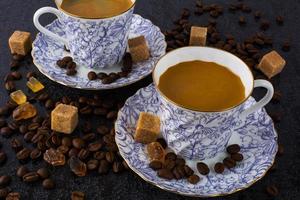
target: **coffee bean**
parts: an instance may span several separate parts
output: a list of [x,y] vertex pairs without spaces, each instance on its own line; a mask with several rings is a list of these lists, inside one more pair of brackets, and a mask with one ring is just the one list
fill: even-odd
[[12,76],[14,80],[20,80],[22,78],[22,74],[20,73],[21,72],[15,71],[11,73],[11,77]]
[[265,31],[268,29],[269,29],[270,25],[270,22],[267,20],[265,19],[261,21],[260,28],[261,29]]
[[94,71],[90,71],[87,76],[88,76],[88,79],[91,80],[96,80],[97,79],[97,75]]
[[254,14],[254,16],[255,20],[259,20],[262,16],[262,12],[260,11],[256,11]]
[[214,171],[218,174],[220,174],[224,172],[225,168],[224,164],[219,162],[217,163],[216,163],[214,167]]
[[70,137],[65,137],[67,136],[63,137],[61,142],[62,144],[63,145],[69,147],[72,145],[72,141]]
[[43,152],[47,150],[48,148],[45,143],[46,142],[39,141],[37,144],[37,148],[41,151]]
[[164,179],[171,180],[175,177],[174,176],[172,172],[170,171],[172,170],[166,169],[160,169],[157,171],[157,175],[162,178]]
[[115,159],[115,156],[113,152],[106,152],[105,157],[105,159],[108,161],[106,162],[113,163]]
[[103,115],[101,116],[107,115],[108,112],[107,109],[103,108],[95,108],[93,111],[94,114],[97,115]]
[[174,178],[178,180],[181,179],[182,179],[186,176],[185,171],[183,166],[176,166],[172,171]]
[[95,159],[91,159],[93,160],[89,160],[87,163],[87,169],[91,171],[94,170],[96,170],[97,169],[99,165],[99,161]]
[[115,143],[115,139],[113,135],[108,134],[103,137],[103,141],[107,144]]
[[84,147],[85,146],[85,142],[80,138],[74,138],[72,141],[73,148],[74,147],[78,149],[80,149]]
[[24,161],[28,159],[30,155],[31,151],[31,150],[27,148],[23,148],[23,149],[19,151],[16,155],[16,158],[20,161]]
[[197,163],[197,168],[200,174],[205,175],[209,174],[210,170],[206,164],[202,162],[198,162],[200,163]]
[[242,161],[244,159],[242,154],[238,153],[234,153],[236,154],[231,154],[231,159],[232,159],[238,162]]
[[233,144],[229,146],[226,148],[226,151],[230,154],[234,154],[239,152],[241,148],[240,147],[238,144]]
[[31,142],[35,144],[38,142],[43,140],[44,139],[44,135],[40,133],[35,134],[32,138],[31,141]]
[[95,142],[88,145],[88,150],[91,152],[95,152],[101,149],[102,145],[102,142]]
[[91,107],[90,106],[86,106],[84,107],[79,110],[80,114],[86,115],[91,114],[92,114],[93,111]]
[[114,173],[119,173],[123,170],[123,166],[121,162],[116,161],[113,163],[112,170]]
[[164,168],[172,170],[175,166],[176,165],[176,161],[168,159],[169,160],[165,160],[164,164]]
[[114,81],[118,79],[119,78],[121,77],[116,73],[113,72],[108,75],[108,76],[114,80]]
[[0,116],[3,115],[8,115],[9,114],[9,110],[8,106],[4,106],[0,107]]
[[194,171],[187,165],[184,166],[185,175],[188,176],[188,177],[193,175],[194,173]]
[[0,175],[0,187],[5,187],[9,185],[11,181],[11,177],[6,175],[2,175],[1,177]]
[[181,158],[179,158],[177,157],[176,161],[175,161],[177,166],[184,166],[185,164],[185,160]]
[[68,155],[70,157],[77,156],[79,152],[80,151],[76,148],[73,148],[69,150]]
[[11,121],[13,122],[10,122],[6,125],[13,131],[15,131],[19,129],[19,126],[17,122]]
[[77,155],[80,160],[86,160],[89,155],[89,151],[85,149],[81,149],[78,153],[78,155]]
[[42,168],[38,169],[36,173],[38,174],[41,179],[45,179],[49,177],[50,175],[50,174],[47,168]]
[[30,171],[28,169],[26,166],[23,165],[19,167],[18,168],[16,172],[16,175],[21,178]]
[[63,96],[61,100],[62,103],[65,104],[70,104],[71,100],[69,97],[65,96]]
[[19,193],[17,192],[11,192],[7,195],[6,200],[20,200],[21,198]]
[[223,164],[229,169],[230,169],[236,166],[236,161],[228,157],[223,160]]
[[281,49],[286,52],[290,51],[290,47],[291,47],[290,41],[286,41],[288,40],[284,41],[284,43],[282,45]]
[[246,24],[246,20],[244,16],[240,16],[239,19],[239,24],[241,25],[245,25]]
[[0,166],[1,166],[6,162],[7,158],[7,157],[5,153],[0,151]]
[[105,135],[109,133],[109,128],[107,126],[103,125],[102,125],[98,127],[97,128],[97,132],[102,135]]
[[107,113],[106,118],[110,120],[116,119],[118,114],[118,112],[116,111],[111,111]]
[[130,169],[128,165],[124,159],[122,162],[123,167],[125,170],[129,170]]
[[20,62],[16,60],[11,60],[10,65],[9,63],[11,70],[15,70],[20,66]]
[[243,5],[241,10],[246,13],[250,13],[252,10],[250,7],[244,4],[245,5]]
[[31,182],[35,182],[39,180],[39,175],[35,172],[30,172],[26,173],[23,177],[23,181],[28,183]]
[[27,125],[20,125],[19,130],[20,133],[23,134],[27,133],[28,130]]
[[5,119],[0,117],[0,128],[4,127],[6,124],[6,120]]
[[68,63],[73,61],[73,58],[69,56],[66,56],[62,58],[62,61]]
[[67,69],[66,75],[67,74],[69,76],[75,76],[73,75],[77,74],[77,70],[72,68],[71,69]]
[[162,168],[162,164],[163,165],[161,161],[153,160],[155,161],[151,161],[149,164],[149,167],[154,170],[158,170]]
[[56,63],[57,66],[61,68],[66,68],[67,63],[62,60],[58,60]]
[[35,134],[34,132],[30,131],[28,132],[24,135],[24,139],[26,142],[30,142]]
[[89,133],[87,134],[86,134],[83,136],[82,137],[83,140],[87,142],[90,142],[95,140],[96,138],[96,134],[94,133]]
[[166,149],[167,147],[167,142],[162,138],[158,138],[156,141],[160,143],[163,148]]
[[11,146],[16,152],[22,149],[23,147],[21,140],[20,140],[17,138],[13,138],[10,143]]
[[77,191],[73,191],[75,192],[72,192],[71,196],[71,200],[84,200],[85,198],[85,194],[83,192]]
[[105,152],[97,151],[99,152],[95,152],[93,155],[93,157],[97,160],[101,160],[105,158],[106,154]]
[[63,154],[64,154],[68,153],[69,149],[69,147],[62,145],[58,147],[57,150]]
[[165,160],[174,160],[174,162],[177,158],[176,154],[172,152],[170,152],[165,155]]
[[45,101],[49,98],[49,94],[44,92],[40,94],[37,96],[37,99],[40,101]]
[[196,184],[200,181],[200,177],[196,175],[193,175],[189,176],[187,180],[188,180],[188,182],[195,185]]
[[40,126],[40,124],[38,123],[32,123],[28,125],[28,129],[29,131],[33,131],[37,130]]
[[55,187],[55,183],[54,182],[51,178],[46,178],[48,179],[45,179],[42,183],[43,188],[49,190],[49,189],[53,189]]
[[15,83],[13,81],[9,81],[5,83],[5,89],[10,92],[17,90],[16,89]]
[[45,108],[49,110],[53,109],[55,106],[54,102],[52,101],[54,100],[48,99],[45,103]]
[[278,25],[283,25],[284,21],[284,17],[280,15],[276,17],[276,21]]
[[18,105],[18,104],[12,100],[10,100],[12,99],[8,100],[5,106],[9,109],[9,111],[14,109],[19,106]]
[[101,80],[102,80],[108,77],[109,76],[105,73],[101,72],[97,74],[97,78]]
[[10,190],[8,190],[10,189],[6,187],[4,188],[0,188],[0,199],[6,199],[6,198],[8,195]]
[[110,84],[114,82],[114,80],[110,77],[106,77],[101,80],[102,82],[102,84]]
[[109,169],[109,163],[105,160],[100,160],[98,171],[99,174],[104,174],[108,173]]
[[74,62],[71,62],[67,63],[67,67],[66,65],[67,69],[68,70],[75,70],[77,66],[78,65]]
[[277,187],[275,185],[271,185],[266,187],[266,191],[268,194],[269,195],[273,197],[275,197],[279,195],[279,191]]
[[278,156],[282,156],[284,153],[284,148],[282,144],[279,144],[278,146],[278,150],[277,154]]
[[28,72],[26,75],[27,80],[28,79],[32,77],[35,77],[36,76],[35,72]]
[[2,127],[0,130],[1,135],[4,137],[10,137],[13,133],[13,131],[8,127]]

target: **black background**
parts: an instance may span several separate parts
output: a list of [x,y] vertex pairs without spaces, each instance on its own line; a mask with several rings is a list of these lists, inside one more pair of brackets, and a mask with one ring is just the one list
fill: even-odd
[[[251,6],[253,10],[260,10],[264,12],[264,16],[272,22],[271,27],[267,32],[275,41],[274,48],[281,53],[288,63],[283,72],[272,80],[276,90],[282,90],[283,98],[280,105],[271,104],[267,106],[267,111],[283,111],[283,120],[277,125],[279,136],[279,142],[285,146],[285,154],[277,160],[278,170],[268,174],[261,180],[248,189],[225,197],[220,197],[215,199],[249,200],[254,199],[272,199],[264,193],[266,185],[275,184],[280,188],[280,195],[274,199],[295,200],[300,198],[300,127],[300,65],[300,44],[299,40],[300,24],[300,0],[250,0],[245,2]],[[22,199],[69,199],[71,191],[78,190],[85,192],[88,199],[163,199],[192,199],[163,191],[147,183],[132,172],[126,172],[120,175],[111,174],[103,176],[93,174],[83,178],[77,178],[72,175],[67,167],[56,169],[52,169],[54,178],[56,182],[56,190],[44,191],[40,184],[27,185],[15,177],[10,186],[12,190],[20,192]],[[10,55],[7,42],[14,30],[22,30],[31,32],[34,38],[37,32],[32,22],[33,13],[39,8],[45,6],[54,6],[54,2],[47,0],[0,0],[0,75],[1,85],[4,85],[3,78],[9,71],[9,65]],[[172,27],[172,22],[180,13],[182,8],[194,8],[195,0],[137,0],[135,12],[153,21],[154,24],[159,26],[163,31]],[[219,17],[217,27],[223,33],[231,33],[241,40],[259,30],[258,25],[253,18],[253,14],[231,14],[226,10],[225,15]],[[95,93],[106,93],[129,98],[137,89],[148,85],[152,81],[149,77],[131,86],[116,90],[101,92],[82,91],[65,87],[51,81],[38,72],[38,77],[46,86],[52,97],[56,99],[66,94],[74,98],[80,95],[91,96]],[[9,140],[0,137],[1,142],[5,144],[3,149],[8,153],[8,161],[0,170],[0,175],[6,174],[15,175],[15,168],[19,165],[12,150],[8,146]],[[287,53],[280,52],[280,45],[285,39],[289,39],[293,42],[291,52]],[[208,14],[198,17],[193,16],[191,21],[196,25],[207,25]],[[3,104],[9,99],[4,87],[0,87],[0,104]],[[245,15],[248,24],[241,29],[237,23],[239,15]],[[285,19],[284,26],[276,26],[275,18],[278,14],[283,15]],[[34,65],[24,65],[20,71],[25,75],[28,70],[37,71]],[[42,16],[42,24],[48,24],[55,18],[50,15]],[[203,3],[219,3],[225,6],[232,1],[212,0],[207,0]],[[17,88],[27,91],[24,85],[25,79],[17,82]],[[34,163],[33,168],[38,167]]]

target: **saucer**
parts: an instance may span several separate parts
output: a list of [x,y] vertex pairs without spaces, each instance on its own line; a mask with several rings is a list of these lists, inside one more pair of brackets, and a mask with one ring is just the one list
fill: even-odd
[[[60,59],[71,54],[64,50],[64,45],[48,37],[41,33],[38,33],[33,45],[32,53],[33,61],[41,73],[42,73],[50,79],[63,85],[74,88],[90,90],[101,90],[118,88],[137,82],[151,73],[154,66],[161,56],[165,55],[166,47],[165,37],[157,26],[153,25],[151,21],[135,14],[132,19],[132,23],[129,34],[129,38],[138,37],[136,36],[144,35],[148,43],[151,53],[151,57],[146,61],[134,64],[132,71],[126,78],[121,78],[110,84],[102,84],[100,80],[90,81],[87,77],[88,72],[92,71],[109,73],[112,72],[117,72],[121,71],[121,64],[115,65],[105,69],[98,70],[90,69],[86,67],[78,65],[77,69],[78,73],[74,76],[67,76],[65,70],[60,68],[55,63]],[[50,24],[45,27],[58,35],[64,36],[64,32],[62,29],[62,25],[59,20],[56,19]]]
[[[234,144],[239,144],[244,158],[242,162],[238,163],[236,167],[232,169],[227,169],[221,174],[216,174],[213,169],[214,164],[221,161],[226,157],[226,153],[221,153],[209,160],[204,160],[210,168],[211,173],[207,176],[203,176],[199,174],[196,168],[197,161],[186,160],[187,164],[201,177],[201,181],[195,185],[191,184],[186,180],[175,180],[169,181],[158,177],[155,171],[149,167],[149,161],[145,149],[145,145],[135,142],[133,138],[137,120],[141,111],[150,112],[160,116],[159,108],[161,104],[153,84],[141,89],[134,95],[127,100],[123,108],[119,111],[118,118],[115,125],[116,134],[115,139],[121,155],[125,160],[131,169],[146,181],[164,190],[187,196],[202,197],[212,197],[230,194],[249,187],[264,176],[268,170],[273,164],[278,148],[277,139],[277,134],[274,128],[273,122],[264,109],[249,115],[243,122],[242,120],[234,127],[232,127],[233,133],[227,145]],[[244,109],[255,103],[254,98],[250,97],[244,104]]]

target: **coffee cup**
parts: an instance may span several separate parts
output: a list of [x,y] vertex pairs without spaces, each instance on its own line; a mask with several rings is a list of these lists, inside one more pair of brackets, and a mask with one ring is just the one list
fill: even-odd
[[[163,56],[157,63],[153,71],[153,80],[160,99],[162,103],[160,108],[162,125],[162,134],[171,149],[177,154],[187,159],[196,160],[203,160],[215,157],[219,153],[224,151],[233,132],[233,128],[243,120],[247,119],[253,113],[263,108],[272,98],[274,91],[272,84],[265,80],[254,80],[253,74],[245,62],[234,55],[228,52],[214,48],[206,47],[184,47],[172,51]],[[234,106],[224,110],[215,112],[203,112],[190,109],[184,105],[180,105],[167,97],[158,87],[161,76],[171,67],[179,63],[198,60],[209,62],[213,62],[222,65],[239,77],[245,88],[245,99],[240,103]],[[253,89],[258,87],[262,87],[267,89],[266,95],[259,101],[250,107],[245,108],[245,103],[252,93]]]
[[[60,42],[66,46],[66,48],[70,50],[71,55],[76,61],[78,63],[85,67],[93,69],[100,69],[111,66],[120,62],[127,48],[127,41],[135,4],[135,0],[132,0],[132,6],[126,11],[115,16],[111,17],[95,19],[90,19],[73,15],[64,11],[60,6],[62,4],[62,0],[56,0],[56,2],[58,9],[51,7],[45,7],[41,8],[35,12],[33,19],[34,24],[39,31],[56,41]],[[63,25],[66,37],[63,37],[50,31],[41,25],[39,21],[40,16],[46,13],[50,13],[55,15]]]

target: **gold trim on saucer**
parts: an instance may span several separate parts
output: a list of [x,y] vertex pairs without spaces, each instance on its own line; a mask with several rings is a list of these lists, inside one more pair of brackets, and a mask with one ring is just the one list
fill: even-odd
[[250,92],[246,98],[238,104],[234,106],[218,111],[200,111],[177,103],[170,99],[161,92],[158,87],[157,82],[154,76],[154,72],[157,67],[157,65],[164,57],[173,52],[179,50],[187,48],[199,48],[195,46],[187,46],[185,47],[178,48],[168,52],[163,56],[158,61],[153,69],[152,74],[153,83],[154,83],[156,89],[162,98],[163,98],[168,102],[180,108],[195,112],[204,113],[209,113],[207,112],[215,113],[219,113],[231,110],[241,105],[248,100],[252,93],[253,93],[254,87],[254,77],[252,72],[248,65],[242,60],[233,54],[224,50],[212,47],[208,47],[206,46],[201,48],[208,48],[217,50],[225,52],[229,54],[230,54],[238,59],[247,66],[248,69],[252,78],[252,88]]

